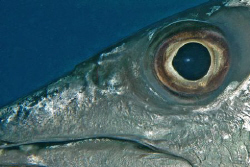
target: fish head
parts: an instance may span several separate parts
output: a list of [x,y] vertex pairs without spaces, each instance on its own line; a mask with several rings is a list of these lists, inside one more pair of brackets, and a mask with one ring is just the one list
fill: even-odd
[[[250,70],[249,66],[250,40],[250,1],[233,1],[210,2],[170,17],[144,29],[130,37],[105,50],[88,60],[78,65],[72,72],[47,86],[5,107],[0,110],[0,139],[2,144],[0,154],[0,164],[7,165],[16,164],[20,165],[63,166],[72,164],[74,166],[101,166],[105,164],[109,166],[142,166],[146,165],[157,166],[249,166],[250,138]],[[212,62],[207,73],[203,78],[196,81],[187,81],[169,69],[168,59],[175,50],[190,42],[195,42],[208,47]]]

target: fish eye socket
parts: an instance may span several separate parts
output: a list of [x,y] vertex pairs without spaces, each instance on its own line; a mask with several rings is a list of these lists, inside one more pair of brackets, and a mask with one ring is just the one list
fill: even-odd
[[156,37],[157,43],[152,47],[155,47],[154,66],[155,73],[159,81],[172,92],[183,95],[201,95],[212,91],[218,88],[222,83],[228,71],[230,66],[228,45],[224,36],[223,35],[221,30],[214,26],[207,23],[195,21],[185,21],[176,23],[170,26]]

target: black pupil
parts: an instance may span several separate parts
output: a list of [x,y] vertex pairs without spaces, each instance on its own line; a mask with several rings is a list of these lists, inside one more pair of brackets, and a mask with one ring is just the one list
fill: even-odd
[[198,43],[188,43],[183,46],[178,50],[177,54],[174,58],[172,64],[175,70],[184,78],[188,80],[196,80],[200,79],[207,74],[208,71],[211,64],[211,58],[207,48],[202,45]]

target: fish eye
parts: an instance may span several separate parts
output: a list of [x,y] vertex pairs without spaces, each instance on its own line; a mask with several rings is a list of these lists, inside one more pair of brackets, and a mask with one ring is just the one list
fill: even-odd
[[192,21],[183,21],[171,25],[161,31],[155,38],[156,43],[153,46],[155,52],[154,57],[154,66],[155,74],[158,79],[166,88],[175,93],[183,95],[201,95],[216,90],[222,83],[229,69],[230,63],[228,46],[225,38],[221,30],[214,26],[204,22]]

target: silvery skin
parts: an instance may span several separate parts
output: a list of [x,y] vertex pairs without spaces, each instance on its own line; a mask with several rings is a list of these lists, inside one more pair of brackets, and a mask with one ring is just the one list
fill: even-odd
[[[250,160],[249,156],[250,146],[250,60],[249,56],[250,50],[250,0],[242,1],[232,0],[211,2],[183,12],[159,22],[124,40],[80,64],[69,74],[55,82],[5,107],[0,109],[0,166],[20,166],[24,165],[45,166],[132,166],[201,166],[208,167],[225,166],[229,167],[237,166],[241,167],[249,166]],[[227,41],[230,52],[230,69],[222,85],[216,90],[199,98],[185,99],[181,96],[172,95],[159,81],[155,75],[151,65],[155,58],[151,54],[150,46],[155,41],[155,37],[164,29],[175,23],[176,22],[192,21],[205,22],[221,29]]]

